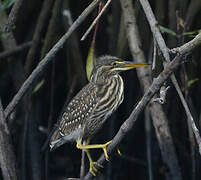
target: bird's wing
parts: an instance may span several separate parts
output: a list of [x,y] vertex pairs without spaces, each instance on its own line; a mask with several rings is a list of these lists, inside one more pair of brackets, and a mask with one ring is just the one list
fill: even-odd
[[66,107],[64,107],[58,122],[57,127],[51,139],[51,142],[56,141],[65,136],[71,135],[74,132],[78,129],[80,129],[84,128],[85,122],[88,117],[90,117],[91,114],[94,109],[95,106],[98,99],[96,96],[97,92],[96,90],[97,88],[95,84],[90,83],[84,87],[71,101]]

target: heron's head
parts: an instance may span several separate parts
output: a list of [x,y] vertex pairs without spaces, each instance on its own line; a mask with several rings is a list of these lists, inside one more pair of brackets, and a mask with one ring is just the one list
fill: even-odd
[[129,70],[135,68],[148,66],[148,64],[137,64],[133,62],[129,61],[125,61],[119,58],[113,56],[105,55],[107,56],[102,56],[97,59],[96,63],[91,75],[91,79],[96,79],[101,77],[105,77],[119,73],[119,72]]

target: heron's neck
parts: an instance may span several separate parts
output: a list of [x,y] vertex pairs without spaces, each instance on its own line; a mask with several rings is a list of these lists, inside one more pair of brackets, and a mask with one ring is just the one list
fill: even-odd
[[92,75],[90,82],[92,82],[96,84],[107,84],[111,82],[112,80],[117,79],[121,80],[122,79],[120,75],[116,73],[110,72],[97,71],[96,73]]

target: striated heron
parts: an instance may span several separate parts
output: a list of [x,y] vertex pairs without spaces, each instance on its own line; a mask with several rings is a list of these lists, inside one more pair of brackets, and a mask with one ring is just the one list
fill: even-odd
[[124,84],[119,72],[139,67],[147,66],[147,64],[134,64],[133,62],[123,61],[117,57],[107,56],[103,56],[98,58],[95,66],[92,72],[91,76],[90,81],[71,101],[64,109],[62,113],[57,126],[51,138],[50,142],[50,146],[51,150],[56,148],[69,141],[76,141],[77,143],[76,147],[85,151],[88,157],[90,164],[89,170],[95,177],[97,170],[95,166],[103,167],[103,166],[93,161],[89,153],[88,149],[103,149],[105,156],[106,160],[109,159],[106,148],[112,142],[110,141],[104,144],[89,145],[91,139],[97,132],[101,128],[103,124],[106,120],[118,107],[122,102],[124,98]]

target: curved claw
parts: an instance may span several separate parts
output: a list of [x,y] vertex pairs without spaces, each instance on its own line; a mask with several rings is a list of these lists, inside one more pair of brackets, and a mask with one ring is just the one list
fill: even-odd
[[92,161],[90,161],[90,168],[89,169],[90,173],[94,176],[96,176],[96,173],[99,173],[98,169],[94,166],[97,166],[101,168],[102,168],[104,167],[100,164],[96,162]]

